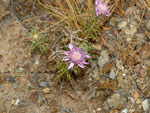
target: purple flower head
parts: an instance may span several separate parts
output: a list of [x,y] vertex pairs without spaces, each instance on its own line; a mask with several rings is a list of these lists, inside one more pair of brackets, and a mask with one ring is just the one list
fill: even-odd
[[96,16],[103,15],[110,16],[109,8],[106,3],[102,2],[102,0],[96,0],[95,3],[96,7],[95,11],[96,9]]
[[63,61],[69,61],[70,62],[70,66],[69,64],[68,69],[71,69],[76,63],[79,67],[84,68],[85,68],[84,64],[89,64],[86,62],[85,61],[86,56],[88,58],[90,58],[90,56],[85,54],[80,48],[74,48],[72,44],[69,44],[68,46],[70,50],[69,51],[65,51],[64,54],[66,55],[63,59]]

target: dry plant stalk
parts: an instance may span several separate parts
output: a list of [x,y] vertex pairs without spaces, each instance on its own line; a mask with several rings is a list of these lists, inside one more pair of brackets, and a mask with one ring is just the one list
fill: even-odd
[[38,3],[59,21],[62,20],[63,20],[63,23],[72,28],[76,29],[80,29],[80,28],[79,24],[83,22],[84,20],[89,18],[91,16],[95,16],[90,12],[94,11],[94,5],[91,0],[86,0],[88,1],[83,3],[83,4],[78,1],[80,0],[63,0],[65,1],[58,0],[55,2],[51,2],[48,0],[43,0],[42,2],[39,0],[38,1]]
[[[82,0],[84,1],[78,0],[55,0],[57,1],[51,0],[38,0],[38,3],[46,10],[52,15],[53,15],[54,19],[62,22],[59,25],[63,23],[63,24],[68,25],[66,26],[75,30],[80,30],[81,24],[84,24],[82,23],[96,17],[95,12],[95,0]],[[118,10],[116,11],[122,12],[123,6],[124,0],[106,0],[110,7],[111,13],[115,11],[116,8]],[[99,18],[99,23],[103,23],[105,21],[100,19]]]

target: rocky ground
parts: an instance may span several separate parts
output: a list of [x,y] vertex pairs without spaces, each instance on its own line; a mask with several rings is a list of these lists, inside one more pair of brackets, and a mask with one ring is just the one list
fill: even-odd
[[99,38],[98,43],[93,44],[97,56],[90,61],[90,65],[82,77],[76,78],[73,86],[64,82],[58,83],[55,78],[55,73],[52,68],[48,69],[43,68],[47,65],[47,60],[46,56],[42,56],[38,53],[30,53],[30,45],[24,35],[28,31],[24,23],[13,13],[11,11],[8,7],[8,2],[3,0],[0,5],[0,113],[150,113],[150,9],[144,6],[143,0],[139,0],[126,7],[123,17],[115,13],[110,19],[108,23],[102,28],[104,29]]

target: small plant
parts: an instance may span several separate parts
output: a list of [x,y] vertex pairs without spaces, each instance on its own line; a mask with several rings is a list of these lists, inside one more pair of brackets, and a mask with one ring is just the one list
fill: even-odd
[[59,79],[59,80],[65,76],[67,77],[67,81],[68,79],[71,83],[72,85],[72,74],[78,74],[81,70],[81,68],[85,68],[85,66],[83,65],[88,64],[85,60],[86,56],[88,58],[90,58],[90,56],[85,54],[80,48],[76,48],[72,46],[74,45],[70,44],[68,46],[70,50],[69,51],[65,51],[63,54],[67,55],[61,60],[65,61],[69,61],[70,65],[68,67],[68,64],[63,62],[61,63],[58,62],[57,64],[58,64],[57,79]]
[[99,21],[97,17],[96,19],[95,17],[89,20],[90,21],[86,21],[82,24],[82,28],[81,26],[83,36],[87,39],[94,39],[95,41],[95,38],[100,30],[100,28],[98,22]]
[[39,49],[39,50],[41,54],[46,53],[47,53],[47,49],[45,44],[50,40],[46,37],[47,35],[43,33],[39,33],[38,31],[38,27],[36,26],[34,27],[32,27],[31,33],[27,34],[27,36],[31,38],[31,46],[30,47],[31,51],[33,51],[37,49]]

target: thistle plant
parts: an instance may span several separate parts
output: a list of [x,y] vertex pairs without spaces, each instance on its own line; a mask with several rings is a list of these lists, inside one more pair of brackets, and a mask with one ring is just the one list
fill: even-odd
[[70,50],[69,51],[65,51],[63,54],[67,55],[63,58],[63,61],[69,61],[70,65],[69,64],[68,69],[71,69],[75,64],[82,68],[85,68],[84,64],[88,64],[85,60],[86,56],[88,58],[90,58],[90,56],[85,54],[80,48],[76,48],[71,44],[69,44],[68,47]]
[[103,1],[105,0],[96,0],[95,3],[96,7],[95,11],[96,9],[96,16],[103,15],[110,16],[109,8],[105,2]]

